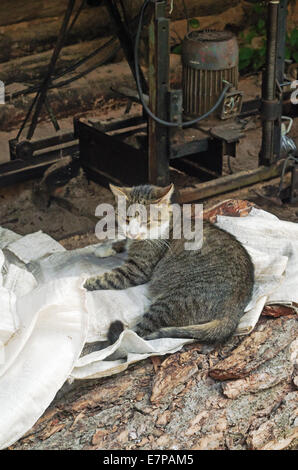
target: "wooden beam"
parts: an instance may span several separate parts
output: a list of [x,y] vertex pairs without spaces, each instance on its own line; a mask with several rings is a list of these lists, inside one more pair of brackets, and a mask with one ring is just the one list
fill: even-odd
[[260,166],[258,169],[241,171],[234,174],[221,177],[202,183],[197,184],[191,187],[187,187],[179,190],[179,203],[185,203],[195,201],[202,200],[215,195],[227,192],[277,177],[281,174],[284,159],[283,159],[270,166]]

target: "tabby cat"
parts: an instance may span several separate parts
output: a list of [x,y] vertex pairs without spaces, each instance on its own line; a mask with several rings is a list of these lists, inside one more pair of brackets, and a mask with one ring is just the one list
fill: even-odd
[[[173,221],[171,199],[174,189],[173,185],[163,188],[151,185],[145,185],[128,188],[109,185],[114,195],[124,197],[128,208],[132,204],[155,205],[163,210],[157,219],[141,223],[138,214],[125,220],[118,219],[118,223],[127,228],[128,248],[128,259],[123,265],[101,275],[89,278],[84,285],[87,290],[110,289],[124,289],[149,282],[148,286],[149,290],[150,307],[134,330],[138,335],[147,339],[152,339],[164,337],[193,338],[203,342],[223,342],[233,334],[246,307],[251,298],[254,280],[254,271],[252,262],[246,250],[234,236],[207,221],[203,221],[203,243],[200,249],[185,250],[185,238],[177,239],[173,238]],[[115,342],[125,327],[120,321],[113,321],[109,327],[108,338],[111,343]],[[159,229],[160,235],[169,228],[169,238],[165,240],[159,239],[149,239],[149,230],[153,233]]]

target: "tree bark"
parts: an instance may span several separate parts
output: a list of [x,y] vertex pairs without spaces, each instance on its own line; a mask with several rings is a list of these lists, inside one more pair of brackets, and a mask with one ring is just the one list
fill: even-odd
[[275,450],[295,447],[298,438],[297,425],[297,362],[298,342],[297,337],[298,327],[297,318],[293,313],[277,318],[262,316],[252,334],[245,337],[235,337],[222,346],[213,347],[196,344],[188,345],[181,351],[164,358],[148,359],[115,376],[99,380],[79,382],[63,387],[52,404],[31,430],[10,449],[194,449],[229,449],[233,450],[250,449]]

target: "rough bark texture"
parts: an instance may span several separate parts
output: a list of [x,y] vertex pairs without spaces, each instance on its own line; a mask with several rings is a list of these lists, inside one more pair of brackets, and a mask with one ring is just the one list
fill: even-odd
[[121,374],[92,382],[76,382],[70,386],[65,385],[49,408],[32,429],[11,448],[16,449],[238,449],[282,449],[295,447],[298,426],[297,407],[298,400],[296,363],[298,348],[297,338],[298,324],[295,315],[291,313],[278,318],[262,316],[254,332],[246,337],[235,337],[224,345],[215,347],[193,344],[166,358],[157,358],[145,360]]

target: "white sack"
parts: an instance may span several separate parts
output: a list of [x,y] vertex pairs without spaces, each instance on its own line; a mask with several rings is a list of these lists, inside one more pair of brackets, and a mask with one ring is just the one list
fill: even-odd
[[[104,291],[86,292],[81,286],[87,277],[110,269],[122,263],[125,255],[121,254],[107,258],[97,258],[98,246],[90,246],[79,250],[67,251],[56,242],[40,232],[22,237],[0,228],[0,260],[2,269],[0,279],[0,332],[6,339],[2,361],[0,348],[0,449],[10,445],[27,432],[49,405],[57,392],[66,380],[93,378],[111,375],[126,369],[128,365],[153,355],[161,355],[174,352],[192,340],[165,338],[146,342],[129,329],[125,330],[113,346],[79,357],[85,342],[105,341],[110,321],[120,318],[129,328],[138,322],[148,305],[146,284],[121,291]],[[246,334],[253,329],[265,304],[275,302],[289,304],[298,301],[298,224],[283,221],[261,210],[254,209],[244,218],[219,216],[216,224],[235,235],[247,249],[255,266],[255,278],[254,294],[238,327],[237,334]]]

